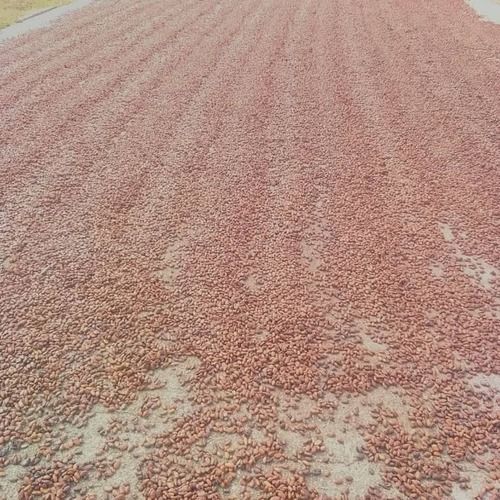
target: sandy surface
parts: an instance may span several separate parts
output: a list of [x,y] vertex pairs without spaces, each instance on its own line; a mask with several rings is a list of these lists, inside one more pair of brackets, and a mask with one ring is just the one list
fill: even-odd
[[123,1],[95,3],[45,28],[0,45],[0,498],[152,498],[306,499],[311,498],[499,498],[500,164],[500,28],[482,20],[464,1],[196,0]]
[[0,28],[21,20],[38,12],[49,9],[62,4],[68,0],[0,0]]

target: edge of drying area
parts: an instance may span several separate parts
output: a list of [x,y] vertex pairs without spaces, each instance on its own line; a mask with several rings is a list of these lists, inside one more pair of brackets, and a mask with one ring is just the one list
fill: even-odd
[[96,0],[74,0],[71,3],[59,6],[52,7],[36,12],[32,13],[12,24],[0,30],[0,42],[16,37],[37,29],[46,27],[48,26],[57,19],[64,15],[75,11],[95,1]]

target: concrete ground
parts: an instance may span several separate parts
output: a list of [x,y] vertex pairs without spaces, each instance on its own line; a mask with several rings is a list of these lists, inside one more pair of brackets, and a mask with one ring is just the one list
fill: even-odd
[[500,306],[500,26],[483,19],[462,0],[405,1],[257,0],[102,0],[0,45],[0,498],[150,499],[499,498]]

